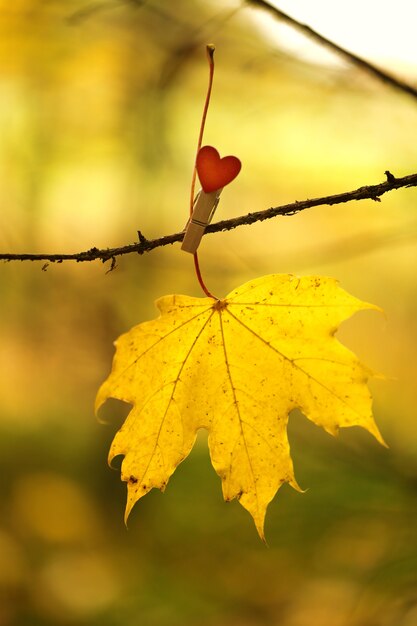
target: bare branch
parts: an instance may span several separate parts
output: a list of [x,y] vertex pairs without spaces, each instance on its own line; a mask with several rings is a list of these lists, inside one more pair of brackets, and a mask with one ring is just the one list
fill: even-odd
[[304,34],[311,39],[330,49],[353,64],[371,74],[380,81],[417,99],[417,89],[408,83],[377,67],[371,63],[349,51],[323,36],[309,26],[301,23],[297,20],[271,4],[266,0],[246,0],[248,4],[256,5],[271,13],[280,20],[289,24],[294,28]]
[[[352,191],[334,195],[294,202],[290,204],[275,207],[222,221],[209,225],[205,233],[215,233],[221,231],[227,231],[243,225],[248,225],[278,216],[290,216],[309,208],[317,206],[340,204],[355,200],[371,199],[375,201],[380,201],[380,196],[390,191],[397,189],[417,186],[417,173],[400,178],[394,177],[390,172],[386,171],[387,181],[374,185],[364,186]],[[111,261],[111,270],[115,267],[116,257],[132,253],[143,254],[157,248],[182,241],[185,232],[181,232],[151,240],[146,239],[142,233],[138,231],[139,242],[116,248],[99,249],[95,247],[83,252],[68,254],[26,254],[0,253],[0,260],[9,261],[19,260],[24,261],[45,261],[61,263],[68,260],[80,262],[99,260],[103,262]]]

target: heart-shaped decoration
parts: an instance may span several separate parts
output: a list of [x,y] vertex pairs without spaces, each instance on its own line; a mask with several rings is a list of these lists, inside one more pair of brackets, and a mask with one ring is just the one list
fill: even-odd
[[222,188],[236,178],[240,171],[241,167],[241,162],[236,156],[228,156],[221,158],[217,150],[213,146],[206,145],[201,148],[198,153],[196,162],[196,166],[199,179],[204,192],[208,193]]

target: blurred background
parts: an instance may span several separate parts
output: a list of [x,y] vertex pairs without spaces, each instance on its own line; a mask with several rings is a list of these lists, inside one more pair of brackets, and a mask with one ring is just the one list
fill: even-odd
[[[297,479],[307,493],[299,494],[284,485],[269,508],[266,525],[268,548],[260,542],[250,516],[236,503],[222,502],[220,482],[210,465],[204,432],[190,457],[177,469],[165,493],[152,492],[135,507],[126,530],[123,521],[125,486],[106,463],[108,448],[129,407],[110,401],[101,414],[108,424],[98,424],[93,414],[94,394],[110,370],[114,339],[136,323],[155,317],[154,299],[169,292],[202,296],[189,257],[176,244],[145,255],[120,257],[113,272],[103,263],[0,263],[0,626],[143,626],[415,626],[417,622],[417,373],[416,190],[408,189],[386,194],[380,203],[371,200],[311,210],[204,238],[199,259],[209,288],[221,296],[252,278],[273,272],[335,276],[350,293],[381,306],[385,313],[363,312],[344,324],[338,335],[368,365],[388,378],[371,382],[376,420],[390,448],[382,449],[367,432],[348,428],[335,440],[297,414],[290,416],[289,434]],[[190,181],[207,81],[206,43],[216,44],[216,76],[204,139],[223,154],[237,154],[244,164],[238,179],[224,191],[216,218],[223,219],[310,197],[333,194],[384,181],[386,169],[398,177],[416,172],[417,101],[384,85],[249,4],[232,0],[17,0],[0,3],[0,252],[71,252],[135,242],[139,228],[148,239],[182,230],[187,218]],[[282,0],[278,5],[342,45],[416,84],[417,58],[414,29],[417,12],[413,0],[376,3],[364,0],[338,3]]]

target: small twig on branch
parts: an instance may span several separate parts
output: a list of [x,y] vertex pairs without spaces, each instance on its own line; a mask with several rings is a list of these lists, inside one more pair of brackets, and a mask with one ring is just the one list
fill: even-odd
[[[252,213],[211,224],[206,229],[206,233],[213,233],[221,231],[227,231],[243,225],[248,225],[278,216],[291,216],[310,207],[339,204],[355,200],[371,199],[375,201],[380,201],[380,196],[390,191],[397,189],[417,186],[417,173],[400,178],[396,178],[390,172],[386,171],[387,181],[374,185],[364,186],[352,191],[334,195],[301,201]],[[139,242],[116,248],[99,249],[95,247],[83,252],[70,254],[22,254],[0,253],[0,260],[9,261],[45,261],[61,263],[68,260],[80,262],[99,260],[103,262],[111,260],[111,270],[115,268],[116,257],[133,253],[142,254],[156,248],[182,241],[185,232],[181,232],[151,240],[146,239],[142,233],[138,230]]]
[[406,93],[417,99],[417,89],[408,83],[377,67],[368,61],[349,51],[320,34],[309,26],[300,22],[268,2],[267,0],[246,0],[247,3],[258,6],[271,13],[280,20],[289,24],[294,28],[304,34],[311,39],[330,49],[340,56],[346,59],[351,63],[357,66],[371,74],[382,82]]

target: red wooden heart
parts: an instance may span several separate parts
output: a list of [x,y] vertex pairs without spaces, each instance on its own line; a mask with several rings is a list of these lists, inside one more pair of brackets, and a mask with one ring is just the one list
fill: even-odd
[[240,171],[241,167],[241,162],[236,156],[228,156],[221,158],[217,150],[213,146],[206,145],[201,148],[198,153],[196,162],[196,166],[199,179],[204,192],[208,193],[222,188],[236,178]]

